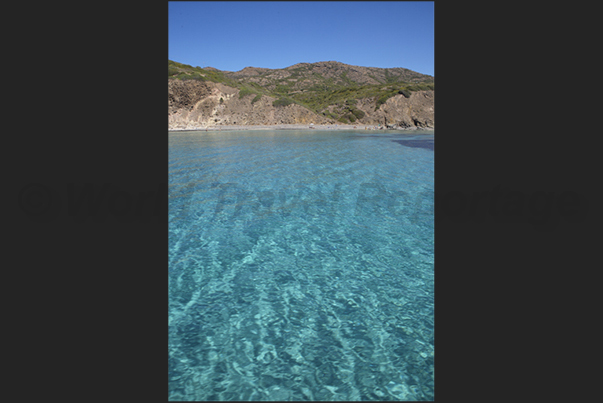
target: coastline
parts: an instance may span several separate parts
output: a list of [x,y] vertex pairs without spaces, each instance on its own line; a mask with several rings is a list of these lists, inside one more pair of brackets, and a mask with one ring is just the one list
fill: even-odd
[[228,131],[251,130],[331,130],[335,131],[340,130],[356,130],[379,131],[402,131],[406,132],[425,131],[434,132],[435,128],[387,128],[383,126],[359,124],[354,125],[344,124],[323,124],[310,126],[309,124],[278,124],[276,125],[231,125],[209,126],[200,126],[193,128],[178,128],[168,129],[168,132],[187,132],[191,131],[202,132]]

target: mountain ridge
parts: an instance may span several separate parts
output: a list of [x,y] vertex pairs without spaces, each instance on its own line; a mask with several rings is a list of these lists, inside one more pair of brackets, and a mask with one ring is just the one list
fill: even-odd
[[274,68],[274,69],[262,67],[254,66],[247,66],[240,70],[236,71],[224,70],[220,70],[216,68],[212,67],[204,67],[204,69],[211,69],[225,72],[226,73],[235,74],[240,73],[248,69],[266,70],[287,70],[314,65],[319,65],[342,66],[352,68],[374,69],[378,70],[399,69],[406,70],[417,74],[423,76],[434,78],[434,76],[417,72],[406,68],[400,67],[387,67],[389,68],[370,66],[364,66],[347,64],[342,62],[331,60],[333,61],[305,62],[301,62],[282,68]]

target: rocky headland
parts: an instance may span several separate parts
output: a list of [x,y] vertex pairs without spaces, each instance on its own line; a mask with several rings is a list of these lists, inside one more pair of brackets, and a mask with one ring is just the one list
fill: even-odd
[[383,77],[375,73],[391,69],[364,68],[335,62],[301,63],[285,69],[274,70],[248,67],[238,72],[224,72],[212,68],[200,69],[170,61],[170,74],[168,78],[168,130],[178,130],[242,126],[262,126],[295,125],[304,127],[311,124],[324,126],[349,125],[360,127],[375,126],[392,129],[434,129],[434,100],[433,77],[421,75],[406,69],[383,73]]

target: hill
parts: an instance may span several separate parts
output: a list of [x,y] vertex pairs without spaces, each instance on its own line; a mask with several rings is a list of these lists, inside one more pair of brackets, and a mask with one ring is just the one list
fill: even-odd
[[[434,77],[403,68],[383,68],[354,66],[334,61],[311,63],[300,63],[281,69],[271,69],[256,67],[248,67],[236,72],[222,71],[209,67],[204,68],[192,66],[168,60],[168,81],[192,82],[205,83],[207,91],[215,90],[222,91],[218,86],[234,90],[221,93],[236,93],[239,101],[249,98],[250,103],[244,109],[256,105],[271,106],[275,108],[283,107],[308,109],[326,122],[352,123],[357,122],[370,124],[387,118],[386,104],[396,98],[406,98],[407,110],[417,94],[433,101]],[[222,97],[221,109],[231,109],[233,96]],[[433,126],[433,117],[421,123],[425,127]],[[392,103],[402,107],[405,102],[399,99]],[[406,124],[417,126],[409,115]],[[178,91],[187,86],[193,87],[193,84],[187,84]],[[176,111],[171,109],[170,116]],[[177,88],[174,83],[170,88]],[[429,107],[433,110],[433,102]],[[219,124],[214,117],[214,123]],[[379,111],[384,113],[375,115]]]

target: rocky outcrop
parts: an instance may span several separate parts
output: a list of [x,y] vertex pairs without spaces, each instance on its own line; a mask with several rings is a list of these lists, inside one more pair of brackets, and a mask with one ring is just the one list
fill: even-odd
[[239,90],[219,83],[208,82],[168,80],[168,97],[169,101],[168,114],[168,129],[183,129],[209,126],[232,125],[260,125],[283,124],[326,124],[332,121],[296,104],[275,107],[271,104],[277,99],[264,95],[254,103],[255,95],[253,94],[239,98]]
[[173,80],[168,80],[168,112],[170,116],[180,110],[191,111],[199,101],[201,101],[210,95],[211,95],[211,89],[209,85],[203,82],[191,80],[187,81]]
[[427,128],[434,128],[434,91],[418,91],[412,93],[408,99],[403,95],[397,95],[389,99],[375,111],[374,102],[367,100],[363,100],[361,110],[365,111],[366,116],[358,121],[361,124],[381,124],[387,128],[404,129]]
[[[333,124],[340,123],[299,105],[273,106],[275,98],[265,95],[258,99],[252,94],[240,98],[238,89],[218,83],[190,80],[184,81],[168,79],[168,129],[189,129],[209,126],[236,125],[310,124]],[[408,99],[402,93],[390,98],[375,111],[375,98],[359,99],[355,107],[365,113],[355,124],[359,126],[380,124],[384,127],[397,129],[434,128],[434,91],[418,91],[412,93]]]
[[346,110],[351,111],[355,109],[363,112],[364,116],[357,120],[356,125],[380,125],[383,127],[393,129],[405,129],[434,128],[434,91],[417,91],[410,94],[409,99],[400,94],[390,98],[383,104],[375,110],[375,98],[367,98],[358,100],[353,107],[349,106],[339,106],[333,105],[327,108],[328,112],[333,112],[337,115],[345,114]]

